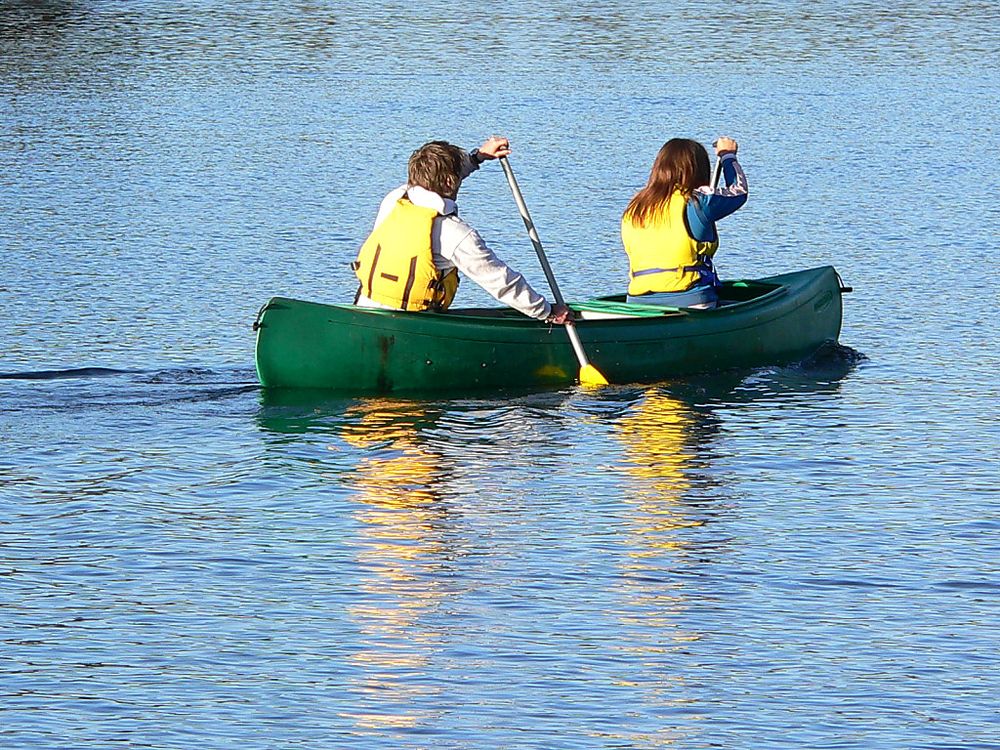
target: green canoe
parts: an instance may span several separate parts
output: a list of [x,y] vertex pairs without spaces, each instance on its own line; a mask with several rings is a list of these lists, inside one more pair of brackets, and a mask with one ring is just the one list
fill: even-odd
[[[412,313],[360,308],[347,304],[321,304],[274,296],[261,310],[257,317],[256,367],[261,384],[268,388],[317,388],[353,394],[558,386],[574,382],[580,369],[565,330],[528,318],[509,308],[452,309],[445,313]],[[613,383],[651,382],[699,372],[793,362],[808,356],[826,342],[836,341],[841,328],[843,287],[835,269],[829,266],[760,279],[724,282],[721,295],[724,305],[709,311],[626,304],[622,295],[569,305],[580,314],[577,329],[589,359]]]

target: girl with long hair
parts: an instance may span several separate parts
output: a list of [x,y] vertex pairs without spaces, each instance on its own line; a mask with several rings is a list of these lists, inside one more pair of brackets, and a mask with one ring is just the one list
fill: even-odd
[[736,157],[738,145],[732,138],[721,137],[714,144],[725,181],[725,187],[710,185],[710,165],[707,150],[697,141],[677,138],[666,141],[656,156],[646,185],[632,198],[623,215],[621,227],[623,244],[630,263],[629,301],[680,307],[711,308],[717,306],[719,279],[715,272],[712,259],[719,245],[716,222],[740,208],[747,201],[748,193],[746,177]]

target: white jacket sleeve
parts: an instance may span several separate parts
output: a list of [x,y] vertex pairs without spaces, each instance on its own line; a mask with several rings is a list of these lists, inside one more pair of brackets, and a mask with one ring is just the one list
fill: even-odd
[[458,268],[460,272],[484,289],[500,302],[509,306],[532,318],[543,320],[551,315],[551,305],[531,287],[521,274],[511,268],[499,258],[485,243],[477,232],[461,222],[455,221],[448,229],[454,230],[458,229],[465,230],[464,236],[451,236],[451,243],[443,237],[447,231],[443,226],[441,254]]

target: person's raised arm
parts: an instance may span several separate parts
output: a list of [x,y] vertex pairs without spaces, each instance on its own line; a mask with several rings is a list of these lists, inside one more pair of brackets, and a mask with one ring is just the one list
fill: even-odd
[[709,186],[705,192],[696,196],[708,221],[715,222],[734,212],[746,203],[748,196],[748,183],[742,168],[737,159],[738,144],[734,139],[723,136],[716,140],[714,144],[717,157],[720,162],[725,183],[724,187]]
[[461,178],[463,180],[479,168],[484,161],[492,160],[509,155],[511,151],[509,140],[502,136],[489,136],[480,147],[469,152],[467,160],[463,159],[463,168]]

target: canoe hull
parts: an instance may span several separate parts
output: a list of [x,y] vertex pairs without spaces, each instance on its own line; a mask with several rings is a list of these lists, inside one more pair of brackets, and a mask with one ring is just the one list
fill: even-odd
[[[456,311],[419,314],[312,303],[275,296],[263,308],[257,323],[256,365],[261,384],[270,388],[318,388],[353,393],[379,393],[556,386],[575,382],[579,367],[565,332],[507,310]],[[761,279],[752,283],[771,285],[773,290],[755,299],[707,311],[686,311],[652,317],[580,320],[576,328],[591,361],[613,383],[649,382],[700,372],[786,363],[800,359],[839,336],[842,315],[841,282],[832,266]]]

